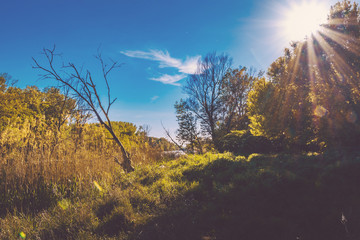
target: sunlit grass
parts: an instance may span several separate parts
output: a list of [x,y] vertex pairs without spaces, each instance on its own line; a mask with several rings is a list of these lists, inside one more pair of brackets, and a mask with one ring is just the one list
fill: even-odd
[[[286,154],[252,154],[247,158],[228,153],[222,154],[191,155],[176,160],[140,166],[133,173],[127,174],[117,172],[101,177],[94,181],[83,183],[81,190],[75,188],[74,195],[60,198],[57,203],[35,214],[26,214],[15,212],[1,218],[0,238],[9,239],[20,237],[21,232],[26,234],[26,239],[132,239],[136,237],[142,239],[151,236],[157,239],[189,239],[209,236],[228,239],[245,234],[248,240],[266,236],[272,238],[279,233],[291,239],[297,232],[292,227],[297,226],[310,236],[316,236],[319,240],[326,236],[331,239],[331,234],[337,238],[343,233],[335,231],[337,225],[331,225],[334,221],[341,227],[340,219],[342,210],[337,207],[344,200],[343,196],[338,196],[339,189],[350,198],[356,199],[360,197],[352,187],[343,189],[357,179],[356,170],[360,167],[357,153],[350,154],[341,162],[337,161],[340,153],[324,155],[315,153],[294,155]],[[311,214],[321,214],[322,222],[311,218]],[[301,222],[310,220],[313,228],[309,228]],[[331,197],[332,201],[323,201],[325,196]],[[325,231],[323,226],[333,226]],[[349,203],[357,211],[358,207]],[[226,224],[226,228],[222,228],[222,223]],[[262,231],[253,231],[255,227]],[[102,193],[96,186],[101,186]],[[340,182],[334,181],[341,178]],[[288,227],[284,228],[284,222]]]

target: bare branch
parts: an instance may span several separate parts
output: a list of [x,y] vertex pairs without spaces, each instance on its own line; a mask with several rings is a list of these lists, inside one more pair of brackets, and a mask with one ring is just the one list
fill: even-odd
[[[39,69],[44,73],[40,76],[44,79],[52,79],[60,83],[63,87],[67,87],[71,91],[78,101],[88,107],[94,114],[100,123],[106,128],[120,148],[124,161],[122,165],[125,171],[129,172],[134,170],[131,164],[130,154],[125,149],[123,145],[113,130],[109,116],[109,111],[111,106],[116,100],[116,98],[111,101],[110,88],[108,78],[108,74],[114,69],[121,66],[117,62],[113,61],[110,67],[104,62],[100,53],[99,52],[96,58],[100,60],[104,80],[107,87],[108,105],[104,107],[92,76],[91,72],[87,69],[84,75],[82,68],[79,69],[74,63],[62,64],[61,70],[63,69],[62,74],[58,73],[54,64],[55,56],[59,56],[55,52],[56,47],[55,46],[51,49],[43,49],[42,53],[45,57],[47,61],[47,66],[42,65],[34,58],[32,58],[35,64],[34,69]],[[104,122],[102,115],[106,118]],[[100,108],[100,111],[97,109]]]
[[187,151],[172,138],[169,130],[165,128],[162,122],[161,123],[162,127],[164,130],[166,134],[170,139],[181,151],[185,152]]

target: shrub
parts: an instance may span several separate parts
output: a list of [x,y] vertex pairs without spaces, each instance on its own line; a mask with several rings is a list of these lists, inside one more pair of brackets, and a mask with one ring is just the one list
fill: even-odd
[[221,151],[228,151],[232,152],[237,155],[241,154],[244,155],[249,155],[253,153],[268,153],[272,151],[273,147],[271,141],[267,138],[263,136],[254,136],[248,131],[243,130],[241,131],[234,131],[224,136],[221,140]]

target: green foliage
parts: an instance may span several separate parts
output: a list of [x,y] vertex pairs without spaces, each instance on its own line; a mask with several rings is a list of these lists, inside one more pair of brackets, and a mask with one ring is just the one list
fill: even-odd
[[[41,158],[61,158],[73,152],[83,150],[109,154],[117,151],[115,142],[111,140],[112,137],[106,129],[98,124],[90,124],[85,122],[89,119],[89,114],[78,108],[76,101],[68,96],[61,93],[59,89],[52,87],[41,91],[35,87],[28,87],[24,89],[10,86],[6,86],[0,93],[0,153],[6,157],[20,153],[25,155],[25,162],[29,158],[31,154],[37,153],[42,155]],[[135,157],[135,162],[142,158],[142,161],[147,161],[158,158],[161,150],[175,148],[164,139],[151,138],[143,135],[134,124],[122,122],[111,122],[115,132],[123,142],[123,144]],[[144,153],[150,157],[145,159],[139,153]],[[4,84],[6,82],[2,76]]]
[[248,129],[247,103],[248,93],[252,89],[253,85],[257,80],[263,74],[261,71],[257,73],[254,69],[248,69],[245,67],[241,67],[234,69],[229,69],[223,79],[222,88],[221,99],[221,103],[220,124],[218,132],[222,136],[228,133],[232,130],[237,130]]
[[247,101],[250,124],[249,123],[250,130],[252,135],[257,136],[265,136],[271,138],[273,134],[271,133],[270,128],[274,125],[269,126],[270,122],[266,121],[272,113],[271,101],[270,100],[274,90],[274,85],[270,82],[266,81],[264,77],[256,81],[252,89],[249,93],[248,99]]
[[[131,173],[125,174],[118,172],[102,176],[96,180],[102,188],[102,192],[89,181],[76,183],[71,195],[57,193],[57,203],[47,207],[40,212],[26,215],[14,212],[0,219],[0,237],[4,239],[15,238],[22,230],[28,238],[73,239],[200,239],[206,237],[221,239],[296,239],[296,237],[312,239],[339,239],[350,237],[357,239],[360,235],[360,209],[358,205],[360,194],[356,184],[359,180],[360,158],[359,152],[331,152],[323,154],[305,154],[301,155],[279,154],[274,155],[252,154],[247,158],[242,156],[236,157],[229,153],[221,154],[190,155],[177,160],[141,166]],[[347,218],[348,235],[341,221],[342,213]]]
[[248,155],[254,153],[268,153],[274,150],[274,148],[270,140],[263,136],[255,136],[250,133],[250,131],[243,130],[241,131],[234,131],[224,136],[221,140],[221,151],[228,151],[232,152],[237,155]]
[[200,137],[200,133],[198,130],[197,119],[193,112],[190,111],[188,106],[184,100],[180,99],[180,101],[176,102],[174,106],[176,110],[176,116],[179,127],[177,131],[177,139],[183,143],[187,144],[187,147],[191,153],[199,152],[202,153],[202,143]]
[[[114,159],[119,153],[118,148],[107,131],[102,125],[95,123],[85,123],[89,118],[89,114],[77,108],[75,100],[63,94],[57,88],[49,88],[41,91],[35,87],[29,87],[22,89],[10,86],[6,86],[0,94],[0,111],[0,169],[0,216],[18,211],[28,214],[34,214],[54,206],[60,199],[73,197],[81,192],[84,181],[118,170],[118,166]],[[122,122],[112,122],[115,133],[119,136],[126,148],[130,150],[136,165],[160,160],[162,151],[175,147],[166,140],[144,136],[134,124]]]
[[0,76],[0,92],[4,92],[6,88],[6,84],[4,83],[6,83],[6,79],[2,76]]

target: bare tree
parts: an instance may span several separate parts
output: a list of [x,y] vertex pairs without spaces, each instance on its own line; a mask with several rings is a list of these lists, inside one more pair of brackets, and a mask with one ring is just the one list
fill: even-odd
[[167,136],[171,141],[172,142],[178,147],[178,149],[184,152],[186,152],[186,148],[185,150],[184,147],[173,139],[169,130],[165,128],[162,122],[161,123],[162,127],[165,132],[165,133]]
[[121,66],[118,62],[112,60],[110,65],[106,64],[103,59],[99,51],[96,57],[100,62],[103,76],[107,89],[107,104],[104,104],[101,100],[96,86],[91,73],[88,69],[83,73],[82,69],[77,67],[73,63],[69,63],[60,67],[60,71],[55,67],[54,58],[59,55],[55,53],[55,46],[51,49],[43,49],[42,53],[46,58],[47,62],[46,66],[42,65],[34,58],[32,58],[35,64],[32,68],[43,70],[41,75],[43,79],[52,79],[61,84],[61,86],[66,87],[73,93],[75,97],[80,103],[89,108],[89,109],[96,117],[100,123],[105,127],[119,147],[121,151],[123,159],[121,165],[126,172],[134,171],[131,160],[130,155],[126,150],[114,131],[109,116],[109,112],[111,105],[117,100],[111,98],[108,76],[112,70]]
[[0,92],[4,92],[7,88],[9,86],[13,86],[19,81],[17,80],[12,78],[12,76],[7,73],[0,73]]
[[144,138],[150,137],[149,136],[149,135],[151,131],[151,126],[147,124],[143,124],[143,125],[139,127],[138,132],[139,134],[140,132],[140,135],[144,136]]
[[196,74],[190,75],[184,87],[184,91],[188,96],[186,102],[189,110],[194,113],[197,118],[200,119],[202,128],[205,133],[211,136],[212,141],[216,145],[217,140],[216,129],[216,125],[218,120],[221,103],[221,94],[223,79],[228,70],[231,66],[232,60],[228,55],[224,54],[217,55],[215,51],[214,53],[207,54],[203,59],[198,62],[197,70]]

